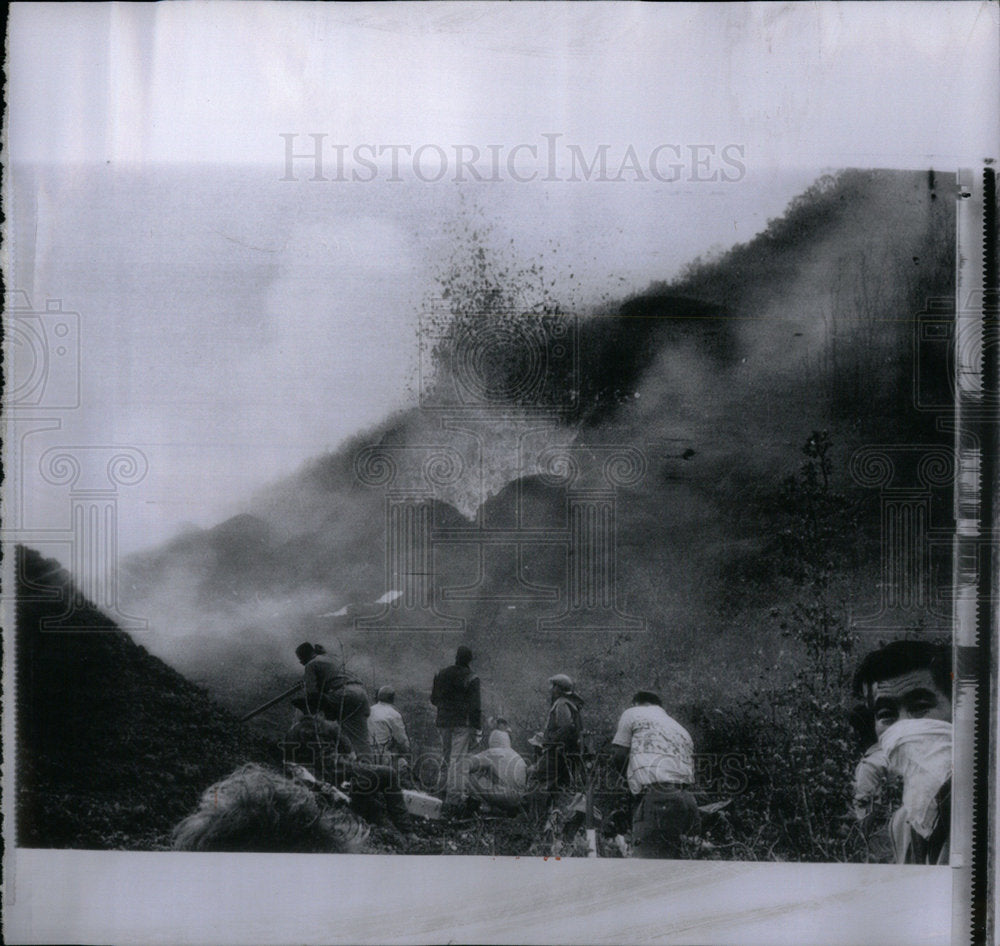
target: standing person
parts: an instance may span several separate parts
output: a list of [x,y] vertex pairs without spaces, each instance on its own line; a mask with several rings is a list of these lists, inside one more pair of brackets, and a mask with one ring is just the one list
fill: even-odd
[[295,652],[304,669],[305,700],[292,701],[295,705],[311,714],[322,712],[326,719],[338,722],[342,734],[350,743],[358,759],[362,761],[371,761],[371,752],[367,721],[370,711],[369,697],[362,683],[347,671],[342,662],[334,660],[321,646],[306,642],[299,645]]
[[374,759],[377,764],[389,765],[398,770],[407,767],[406,757],[410,751],[410,745],[402,716],[394,706],[395,692],[391,686],[383,686],[377,691],[376,702],[372,707],[368,721],[368,727]]
[[464,814],[468,806],[468,754],[473,735],[481,727],[480,681],[471,671],[472,651],[466,646],[462,645],[457,648],[454,664],[439,671],[433,679],[431,702],[437,709],[436,724],[441,734],[443,749],[443,762],[446,767],[446,794],[443,812]]
[[916,640],[899,640],[868,654],[858,667],[853,680],[855,695],[862,698],[874,716],[874,728],[890,774],[903,778],[902,806],[893,814],[890,831],[895,861],[901,864],[948,864],[949,856],[952,743],[951,658],[949,647]]
[[640,690],[634,695],[631,706],[622,713],[612,744],[612,757],[619,770],[627,773],[629,788],[638,801],[634,810],[632,833],[633,856],[639,858],[677,858],[681,852],[681,836],[697,829],[700,819],[696,802],[689,789],[694,781],[693,743],[687,730],[667,714],[658,695],[652,691]]
[[542,804],[547,808],[556,793],[571,786],[575,771],[581,763],[583,725],[581,708],[584,700],[574,691],[574,681],[567,674],[557,674],[549,678],[550,692],[550,707],[542,740],[541,755],[535,769],[540,788]]

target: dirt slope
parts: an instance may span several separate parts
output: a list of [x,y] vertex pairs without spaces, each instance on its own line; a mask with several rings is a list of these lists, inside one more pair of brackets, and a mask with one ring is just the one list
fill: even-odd
[[235,718],[212,701],[206,693],[138,645],[84,599],[74,615],[84,629],[65,632],[45,629],[43,621],[59,617],[76,588],[60,565],[27,548],[18,547],[16,656],[18,773],[16,818],[17,844],[28,847],[157,849],[165,846],[172,826],[192,809],[201,790],[246,760],[277,761],[273,747],[241,728]]

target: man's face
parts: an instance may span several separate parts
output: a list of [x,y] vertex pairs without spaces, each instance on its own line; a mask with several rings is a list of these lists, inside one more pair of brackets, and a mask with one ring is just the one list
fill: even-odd
[[952,722],[952,706],[950,697],[938,689],[929,670],[922,669],[912,671],[873,683],[871,691],[876,735],[880,736],[887,728],[900,719],[930,718],[947,722]]

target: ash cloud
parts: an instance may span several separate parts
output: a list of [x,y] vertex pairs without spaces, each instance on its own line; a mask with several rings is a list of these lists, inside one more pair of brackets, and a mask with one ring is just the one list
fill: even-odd
[[[784,646],[762,614],[787,591],[780,577],[762,572],[750,584],[733,584],[732,575],[766,555],[778,522],[765,501],[798,465],[800,445],[812,428],[830,427],[837,445],[836,486],[850,490],[846,460],[856,446],[886,437],[933,436],[932,427],[912,410],[912,317],[928,295],[948,295],[953,203],[939,198],[944,179],[902,172],[848,172],[818,180],[757,238],[620,302],[601,301],[585,311],[567,312],[526,264],[489,258],[475,238],[443,270],[436,372],[425,408],[400,412],[254,496],[245,514],[127,561],[123,586],[128,610],[151,619],[148,647],[240,710],[292,683],[299,672],[291,653],[298,640],[337,641],[366,684],[395,683],[402,708],[424,712],[432,672],[449,661],[460,638],[452,633],[368,631],[354,627],[355,618],[378,612],[374,602],[387,591],[385,491],[360,484],[354,462],[364,448],[449,447],[462,458],[462,475],[427,495],[435,521],[459,530],[485,518],[512,522],[528,496],[533,521],[565,523],[566,494],[539,479],[539,468],[513,460],[509,446],[528,436],[559,446],[635,445],[648,465],[643,480],[618,492],[617,594],[622,607],[645,620],[645,634],[547,636],[537,630],[541,607],[514,594],[525,583],[565,590],[564,561],[550,548],[532,548],[477,577],[462,549],[435,558],[435,587],[480,583],[499,596],[452,600],[448,613],[465,620],[490,710],[535,725],[544,706],[544,678],[556,671],[572,673],[592,695],[591,715],[610,719],[636,685],[651,684],[677,703],[724,693],[733,677],[773,664]],[[443,357],[464,319],[493,314],[551,331],[572,314],[579,319],[577,373],[553,360],[528,404],[509,377],[523,368],[514,351],[499,351],[488,376],[499,393],[486,406],[496,417],[472,434],[431,407],[452,378],[454,362]],[[877,564],[868,556],[843,578],[861,596],[873,594]],[[424,472],[403,462],[399,487],[416,487]],[[864,528],[877,535],[877,511],[866,506]]]

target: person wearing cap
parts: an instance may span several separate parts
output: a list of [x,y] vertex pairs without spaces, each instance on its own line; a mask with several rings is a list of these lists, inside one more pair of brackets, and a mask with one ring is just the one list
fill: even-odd
[[371,761],[371,751],[367,720],[370,713],[370,703],[367,691],[361,682],[347,671],[342,662],[335,660],[320,645],[304,642],[295,649],[296,656],[304,668],[305,698],[291,701],[296,707],[309,714],[322,713],[325,719],[338,722],[342,734],[350,743],[357,758],[363,761]]
[[583,699],[574,691],[574,681],[568,675],[559,673],[549,678],[550,692],[550,707],[542,737],[542,753],[535,769],[545,803],[550,805],[555,793],[571,786],[574,773],[581,761],[583,728],[582,711]]
[[621,772],[627,771],[629,789],[637,801],[633,814],[632,837],[633,856],[639,858],[678,858],[681,853],[681,836],[697,830],[700,818],[696,802],[690,790],[694,780],[693,743],[687,730],[667,714],[658,695],[652,691],[640,690],[634,695],[631,706],[622,713],[612,744],[612,759]]
[[389,765],[397,769],[407,768],[406,756],[410,753],[410,745],[402,716],[394,706],[395,692],[391,686],[381,686],[377,692],[376,703],[372,706],[368,722],[368,727],[375,763]]
[[465,813],[468,801],[468,762],[469,748],[475,732],[481,728],[480,680],[471,671],[472,651],[466,646],[462,645],[457,648],[454,664],[439,671],[433,679],[431,702],[437,709],[436,723],[441,735],[443,750],[442,762],[447,771],[444,813]]

